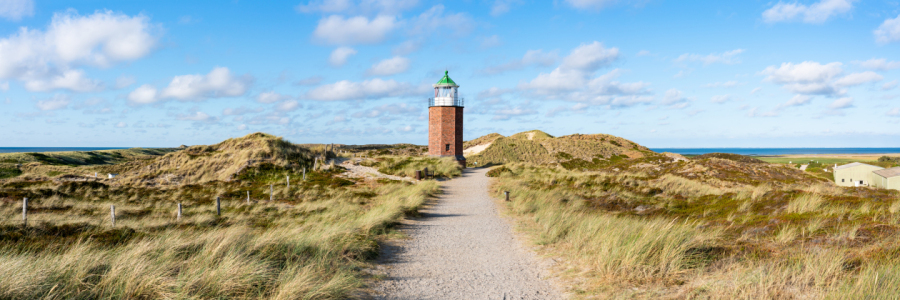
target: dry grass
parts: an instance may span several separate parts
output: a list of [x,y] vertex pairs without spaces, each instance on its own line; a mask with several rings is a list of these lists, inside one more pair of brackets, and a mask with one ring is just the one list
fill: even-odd
[[701,162],[662,163],[653,168],[629,168],[628,165],[647,164],[646,160],[620,163],[595,172],[585,172],[523,164],[506,164],[504,172],[495,172],[497,197],[505,190],[512,191],[513,202],[507,205],[535,242],[544,246],[544,254],[560,258],[563,262],[560,274],[578,298],[767,299],[852,299],[870,297],[874,299],[898,299],[900,292],[885,287],[897,280],[896,240],[900,238],[899,193],[895,191],[860,188],[841,188],[828,185],[812,176],[773,166],[709,159]]
[[[136,298],[159,299],[343,299],[357,295],[364,286],[367,275],[361,271],[378,252],[377,240],[397,234],[391,228],[400,218],[415,213],[428,197],[438,192],[438,184],[432,180],[414,184],[386,181],[353,181],[340,177],[340,168],[307,172],[307,180],[302,180],[302,165],[310,163],[307,157],[326,156],[267,135],[251,135],[210,146],[198,146],[154,160],[136,161],[132,165],[155,168],[114,180],[93,180],[75,181],[23,176],[0,181],[0,299],[107,299]],[[173,173],[195,179],[203,184],[151,184],[156,176]],[[21,197],[29,197],[29,226],[23,228],[21,218]],[[110,225],[109,205],[116,205],[116,225]],[[215,197],[222,198],[222,216],[215,215]],[[176,219],[176,203],[183,203],[183,219]],[[174,170],[164,168],[176,162],[180,166]],[[285,182],[290,175],[290,188]]]

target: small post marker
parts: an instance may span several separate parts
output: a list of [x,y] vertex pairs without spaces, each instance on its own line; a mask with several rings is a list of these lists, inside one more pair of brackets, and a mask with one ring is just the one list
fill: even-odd
[[510,201],[509,195],[510,193],[509,191],[505,191],[504,193],[505,195],[505,201],[508,201],[506,202]]
[[273,201],[274,197],[274,184],[270,184],[270,201]]
[[220,201],[220,197],[216,197],[216,210],[217,216],[220,216],[221,214],[221,208]]
[[177,205],[177,221],[181,221],[182,215],[182,203],[179,202]]
[[23,199],[22,213],[23,223],[26,227],[27,225],[27,211],[28,199],[27,197]]
[[422,171],[420,170],[416,170],[415,177],[416,175],[416,180],[421,180],[422,176]]
[[307,180],[306,179],[306,169],[304,166],[303,171],[303,181]]
[[248,190],[247,192],[247,196],[246,200],[248,205],[250,204],[250,194]]
[[290,177],[288,174],[286,177],[286,183],[288,190],[290,187]]
[[114,228],[115,225],[115,206],[113,205],[111,205],[111,223]]

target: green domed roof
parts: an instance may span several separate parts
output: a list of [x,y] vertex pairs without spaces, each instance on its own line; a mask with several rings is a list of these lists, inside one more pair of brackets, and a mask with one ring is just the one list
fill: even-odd
[[445,75],[435,84],[438,85],[448,85],[457,86],[457,85],[453,80],[449,78],[448,73],[448,71],[445,71]]

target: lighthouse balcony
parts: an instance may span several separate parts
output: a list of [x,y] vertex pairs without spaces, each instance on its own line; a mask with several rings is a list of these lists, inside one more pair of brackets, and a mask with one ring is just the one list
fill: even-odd
[[433,98],[429,98],[429,107],[440,106],[447,106],[464,107],[464,98],[458,97],[437,97]]

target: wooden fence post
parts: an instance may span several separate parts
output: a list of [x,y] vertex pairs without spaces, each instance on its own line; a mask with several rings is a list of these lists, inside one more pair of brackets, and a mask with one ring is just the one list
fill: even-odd
[[246,200],[248,205],[250,204],[250,194],[248,190],[247,192],[247,196]]
[[177,205],[177,221],[181,221],[182,215],[182,203],[179,202]]
[[22,216],[24,225],[27,226],[27,211],[28,199],[27,197],[23,199]]
[[111,223],[114,228],[115,225],[115,206],[113,205],[111,205]]
[[302,178],[304,182],[306,179],[306,169],[304,166],[303,171],[303,178]]
[[290,187],[290,177],[288,174],[286,177],[286,183],[288,190]]
[[216,210],[217,216],[220,216],[221,214],[221,208],[220,201],[220,197],[217,196],[216,199]]
[[504,193],[505,195],[505,201],[508,201],[506,202],[510,201],[509,195],[510,193],[509,191],[505,191]]
[[270,184],[270,201],[273,201],[274,197],[274,184]]

